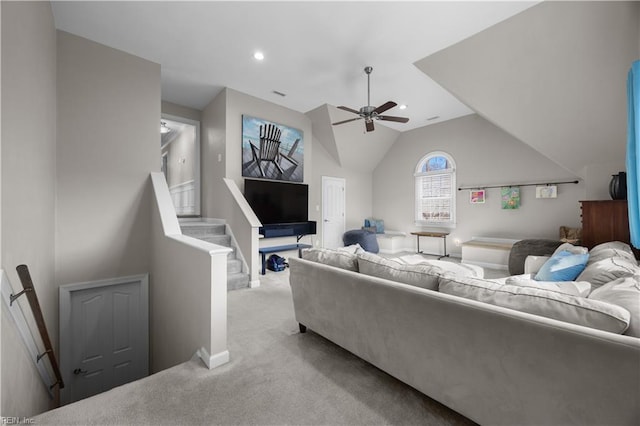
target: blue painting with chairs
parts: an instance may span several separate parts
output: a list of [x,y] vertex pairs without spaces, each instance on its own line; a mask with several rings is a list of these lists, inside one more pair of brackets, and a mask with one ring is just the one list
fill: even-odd
[[260,178],[294,182],[303,182],[304,151],[303,132],[298,129],[243,114],[242,119],[242,177]]

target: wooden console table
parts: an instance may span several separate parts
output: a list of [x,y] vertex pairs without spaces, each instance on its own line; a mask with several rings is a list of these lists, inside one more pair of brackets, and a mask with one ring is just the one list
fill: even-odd
[[416,232],[411,232],[412,235],[416,235],[417,243],[417,253],[428,254],[430,253],[423,253],[420,249],[420,237],[424,237],[441,238],[443,239],[444,253],[443,255],[437,254],[430,254],[435,256],[439,256],[438,259],[445,257],[449,257],[449,254],[447,254],[446,243],[446,237],[450,234],[443,232],[427,232],[420,231]]

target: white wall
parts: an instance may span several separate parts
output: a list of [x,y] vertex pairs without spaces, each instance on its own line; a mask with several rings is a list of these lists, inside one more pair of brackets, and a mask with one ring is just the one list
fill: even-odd
[[[373,174],[373,214],[385,220],[386,228],[408,232],[420,229],[414,225],[414,172],[418,162],[423,156],[432,151],[445,151],[453,157],[457,166],[457,186],[496,185],[517,183],[574,180],[575,176],[479,116],[472,115],[403,133]],[[461,248],[453,245],[454,240],[465,241],[477,236],[513,238],[557,238],[560,225],[580,226],[580,214],[578,200],[584,198],[584,184],[558,185],[558,199],[535,199],[535,187],[521,187],[521,208],[516,210],[501,210],[499,189],[487,189],[487,203],[470,205],[468,191],[457,191],[457,225],[448,238],[450,252],[460,255]],[[442,241],[426,238],[421,240],[421,250],[437,253],[441,248]],[[415,237],[406,237],[404,247],[415,249]]]
[[187,125],[169,142],[162,148],[162,154],[167,153],[168,157],[167,172],[167,182],[170,188],[194,180],[195,176],[195,160],[200,160],[195,155],[194,146],[196,142],[196,127],[191,125]]
[[[22,289],[14,268],[23,263],[29,266],[43,313],[54,347],[57,345],[57,286],[54,279],[56,148],[56,36],[51,8],[49,2],[1,2],[2,62],[2,145],[1,184],[2,224],[2,267],[6,272],[14,289]],[[1,416],[31,416],[49,409],[49,397],[35,367],[24,350],[23,343],[3,305],[2,310],[2,350],[1,383],[2,393]],[[22,307],[29,305],[20,300]]]
[[58,125],[57,168],[56,279],[59,284],[149,272],[149,221],[150,189],[148,183],[149,172],[159,170],[160,71],[160,65],[70,34],[58,31]]

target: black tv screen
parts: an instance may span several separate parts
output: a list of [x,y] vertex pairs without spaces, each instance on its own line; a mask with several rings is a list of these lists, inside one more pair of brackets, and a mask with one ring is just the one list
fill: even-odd
[[302,222],[308,221],[308,185],[291,183],[249,179],[245,179],[244,196],[263,225],[274,224]]

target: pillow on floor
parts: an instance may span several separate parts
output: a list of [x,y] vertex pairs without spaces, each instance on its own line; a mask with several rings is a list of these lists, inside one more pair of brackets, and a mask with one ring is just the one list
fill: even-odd
[[603,285],[594,291],[589,295],[589,299],[603,301],[620,306],[628,310],[631,315],[629,328],[623,334],[640,338],[640,275],[635,275],[628,277],[623,277]]
[[336,267],[347,270],[358,272],[358,264],[357,255],[345,251],[325,249],[323,248],[310,248],[302,251],[302,257],[303,259]]
[[438,286],[438,279],[440,275],[445,274],[443,270],[436,266],[419,263],[420,264],[405,264],[370,253],[366,252],[358,255],[358,265],[360,273],[402,283],[432,290],[437,290]]
[[455,277],[447,275],[439,279],[439,291],[441,292],[540,316],[620,334],[626,330],[630,321],[630,312],[619,306],[597,300],[563,294],[555,291],[544,290],[537,288],[506,284],[502,285],[493,281],[466,277]]
[[536,281],[572,281],[576,279],[584,269],[589,258],[589,254],[573,254],[569,251],[563,250],[553,255],[550,259],[545,262],[534,278]]

